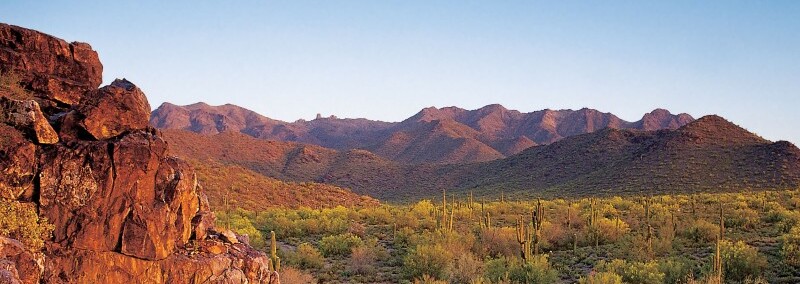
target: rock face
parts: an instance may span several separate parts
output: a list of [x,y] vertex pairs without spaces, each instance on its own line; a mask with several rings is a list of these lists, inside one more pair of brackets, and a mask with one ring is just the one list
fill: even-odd
[[214,218],[191,165],[168,155],[167,144],[156,130],[148,127],[150,107],[144,94],[132,83],[123,79],[98,89],[102,68],[94,51],[86,44],[67,42],[32,30],[0,24],[0,69],[22,74],[22,85],[48,106],[40,108],[37,101],[17,101],[0,96],[0,198],[30,202],[38,206],[40,215],[56,226],[51,240],[47,241],[43,258],[38,261],[15,240],[0,238],[0,283],[207,283],[277,283],[277,273],[268,270],[269,259],[262,253],[236,241],[236,237],[218,232],[214,227]]
[[69,43],[63,40],[32,30],[0,23],[0,70],[7,72],[11,71],[22,75],[27,88],[35,92],[37,96],[47,100],[51,105],[62,104],[74,104],[80,101],[86,91],[95,89],[101,84],[103,68],[96,53],[89,44],[77,42]]
[[43,257],[41,253],[32,253],[26,250],[20,242],[9,238],[0,237],[0,283],[38,283],[43,273]]

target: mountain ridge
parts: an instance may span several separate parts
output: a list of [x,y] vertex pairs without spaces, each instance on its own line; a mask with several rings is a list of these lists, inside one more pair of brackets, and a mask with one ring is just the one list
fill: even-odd
[[[536,196],[564,197],[577,196],[678,192],[706,192],[784,188],[800,186],[800,149],[786,141],[770,142],[718,116],[712,115],[703,117],[675,130],[668,129],[651,131],[606,128],[593,132],[568,137],[550,144],[532,147],[510,157],[484,162],[453,164],[407,164],[390,160],[364,150],[342,151],[293,142],[269,141],[254,138],[244,134],[228,132],[210,136],[179,130],[162,130],[166,138],[177,143],[171,150],[179,155],[198,156],[240,165],[273,178],[298,182],[310,181],[350,188],[355,192],[390,201],[412,200],[435,196],[443,189],[456,193],[472,191],[478,196],[494,196],[504,191],[507,196],[531,197]],[[214,147],[226,149],[225,155],[215,154]],[[186,147],[179,143],[192,143]]]
[[180,129],[205,134],[215,134],[227,131],[239,132],[261,139],[307,143],[338,150],[364,149],[394,161],[410,164],[434,163],[439,164],[481,162],[504,158],[536,145],[549,144],[569,136],[591,132],[608,127],[614,128],[647,130],[674,129],[694,120],[688,113],[673,114],[663,109],[656,109],[643,115],[642,120],[631,122],[625,121],[612,114],[586,108],[575,110],[544,110],[525,113],[508,109],[498,104],[491,104],[475,110],[468,110],[456,107],[427,107],[401,122],[374,121],[362,118],[346,119],[319,116],[313,120],[300,120],[289,122],[272,119],[245,108],[229,104],[212,106],[202,102],[184,106],[165,103],[152,112],[150,124],[161,129]]

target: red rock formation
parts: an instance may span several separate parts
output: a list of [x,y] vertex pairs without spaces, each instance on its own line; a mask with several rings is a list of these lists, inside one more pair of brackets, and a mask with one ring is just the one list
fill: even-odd
[[75,104],[82,98],[85,92],[95,89],[101,84],[103,68],[96,53],[89,44],[77,42],[70,43],[37,31],[0,23],[0,70],[7,72],[11,71],[22,75],[27,88],[35,92],[37,96],[48,100],[50,104],[54,105],[58,103],[69,104]]
[[151,108],[144,94],[132,83],[124,79],[117,79],[108,86],[88,92],[79,106],[78,112],[82,114],[81,127],[96,139],[100,140],[112,138],[129,130],[140,130],[148,127]]
[[41,110],[35,101],[17,101],[0,97],[0,166],[0,198],[32,202],[39,207],[39,214],[55,225],[52,239],[47,241],[42,264],[37,270],[30,264],[33,255],[13,240],[0,238],[0,282],[21,283],[148,283],[277,283],[277,274],[268,270],[268,259],[264,254],[236,241],[234,236],[217,232],[213,226],[214,218],[192,168],[186,163],[168,155],[167,144],[154,129],[148,128],[150,108],[145,95],[128,80],[117,80],[109,86],[97,89],[102,69],[95,52],[86,44],[68,44],[62,40],[31,30],[0,24],[0,69],[20,73],[25,88],[50,105]]

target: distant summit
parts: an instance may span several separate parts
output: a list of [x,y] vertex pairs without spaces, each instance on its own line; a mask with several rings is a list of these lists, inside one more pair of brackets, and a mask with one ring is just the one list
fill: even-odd
[[427,163],[465,163],[495,160],[516,154],[532,146],[549,144],[567,137],[596,131],[605,128],[646,130],[675,129],[694,120],[691,116],[684,113],[675,115],[666,110],[658,109],[646,114],[639,121],[627,122],[614,115],[587,108],[576,110],[544,110],[526,113],[508,109],[496,103],[474,110],[468,110],[456,107],[429,107],[400,122],[391,123],[364,119],[340,119],[335,116],[324,117],[320,114],[312,121],[302,120],[287,122],[272,119],[235,105],[210,106],[204,103],[181,106],[165,103],[152,113],[150,122],[152,126],[163,129],[178,129],[204,134],[213,134],[229,131],[239,132],[261,139],[307,143],[340,150],[363,149],[397,162],[414,164]]

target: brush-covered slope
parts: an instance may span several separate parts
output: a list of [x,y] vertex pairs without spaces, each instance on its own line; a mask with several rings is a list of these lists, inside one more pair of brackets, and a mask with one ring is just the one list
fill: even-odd
[[[271,178],[238,165],[226,164],[212,160],[204,160],[186,159],[193,166],[197,174],[198,180],[203,186],[212,208],[224,209],[226,198],[229,208],[240,208],[248,210],[259,211],[272,207],[295,208],[305,207],[314,208],[327,208],[339,206],[353,207],[362,206],[375,206],[380,205],[378,201],[370,197],[355,194],[348,189],[326,184],[310,182],[286,182]],[[264,202],[263,196],[270,196],[270,203]]]
[[[170,141],[169,148],[176,156],[203,161],[216,161],[225,165],[235,165],[265,176],[286,181],[328,183],[335,180],[337,186],[352,188],[360,194],[368,194],[379,197],[384,188],[393,189],[402,187],[402,166],[395,162],[390,161],[364,150],[339,151],[318,146],[291,142],[272,141],[254,138],[244,134],[233,132],[225,132],[213,135],[204,135],[182,130],[162,130],[163,135]],[[214,175],[213,171],[207,175]]]
[[[640,131],[606,129],[593,133],[571,137],[546,146],[531,148],[518,155],[506,159],[475,165],[474,176],[465,175],[466,179],[459,187],[487,191],[503,190],[528,195],[567,195],[687,192],[698,191],[728,191],[748,189],[765,189],[795,187],[800,183],[800,150],[790,143],[784,141],[773,143],[757,136],[718,116],[706,116],[676,130]],[[454,174],[464,173],[457,170]]]
[[300,120],[290,123],[271,119],[235,105],[210,106],[202,103],[185,106],[178,106],[166,103],[152,113],[150,124],[160,129],[179,129],[205,134],[215,134],[228,131],[243,133],[253,137],[271,140],[307,143],[338,150],[364,149],[394,161],[413,164],[431,163],[444,164],[490,161],[516,154],[532,146],[548,144],[570,136],[596,131],[605,128],[652,130],[677,128],[693,120],[688,114],[674,115],[665,110],[657,109],[635,122],[627,122],[611,114],[591,109],[569,110],[545,110],[527,113],[510,110],[496,104],[473,110],[467,110],[455,107],[437,108],[426,108],[402,122],[391,123],[361,119],[339,119],[335,117],[319,117],[310,121]]

